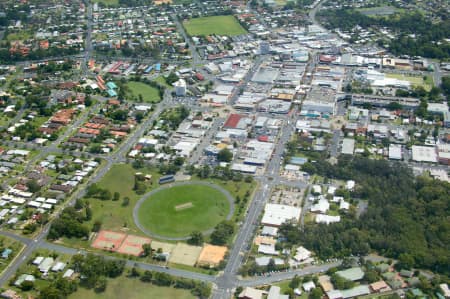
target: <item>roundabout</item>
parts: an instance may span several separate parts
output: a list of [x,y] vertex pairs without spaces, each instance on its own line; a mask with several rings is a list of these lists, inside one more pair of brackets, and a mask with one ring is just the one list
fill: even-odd
[[226,219],[231,219],[234,212],[234,200],[230,193],[223,188],[213,183],[198,181],[200,182],[181,182],[163,186],[151,191],[140,198],[133,210],[133,215],[134,221],[140,230],[149,236],[154,238],[166,240],[186,240],[193,231],[199,231],[205,234],[209,234],[218,223]]

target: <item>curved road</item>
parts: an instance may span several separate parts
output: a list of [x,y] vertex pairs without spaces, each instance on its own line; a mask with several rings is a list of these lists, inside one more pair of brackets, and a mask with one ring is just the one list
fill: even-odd
[[[182,182],[174,183],[162,186],[147,193],[140,198],[136,204],[133,210],[133,218],[135,223],[139,229],[149,236],[155,238],[164,240],[177,241],[185,240],[189,239],[189,236],[183,237],[172,237],[162,236],[151,232],[142,226],[139,221],[138,212],[143,202],[147,200],[151,196],[158,192],[175,186],[196,185],[202,185],[211,187],[224,194],[230,205],[230,209],[228,214],[226,218],[227,220],[231,219],[231,218],[234,213],[234,199],[229,192],[222,187],[217,185],[213,183],[200,181],[188,181]],[[204,235],[209,234],[214,230],[210,229],[202,232]]]

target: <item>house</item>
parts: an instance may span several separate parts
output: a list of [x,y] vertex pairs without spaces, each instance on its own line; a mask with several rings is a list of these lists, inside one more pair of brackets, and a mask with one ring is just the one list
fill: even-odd
[[313,281],[310,281],[302,284],[302,288],[307,292],[311,291],[312,290],[316,287]]
[[19,287],[24,281],[28,281],[33,282],[35,281],[35,277],[33,275],[25,274],[21,274],[18,279],[15,281],[14,285]]
[[12,253],[12,249],[7,248],[5,249],[4,250],[1,255],[3,259],[8,259],[11,253]]
[[68,269],[68,271],[67,269],[63,275],[63,278],[71,278],[74,273],[74,270],[70,269]]
[[289,299],[289,295],[282,295],[281,292],[281,288],[277,286],[271,286],[268,294],[267,299]]
[[385,292],[386,291],[390,291],[391,289],[387,283],[385,281],[381,280],[377,282],[375,282],[369,285],[370,288],[372,292],[377,293]]
[[361,280],[364,276],[364,274],[363,270],[359,267],[355,267],[340,271],[335,272],[337,273],[336,274],[343,278],[348,280],[355,281]]
[[57,272],[64,270],[65,266],[66,268],[66,263],[61,262],[57,262],[51,269],[52,271]]
[[254,289],[256,288],[246,287],[238,296],[239,299],[262,299],[263,297],[263,295],[267,294],[267,292],[262,290]]
[[301,246],[299,247],[298,247],[296,251],[296,255],[292,258],[298,262],[300,262],[309,259],[311,256],[311,252],[305,248]]
[[38,267],[40,272],[44,273],[48,273],[52,266],[54,262],[54,259],[50,257],[46,257],[48,258],[44,258],[42,262],[40,263]]

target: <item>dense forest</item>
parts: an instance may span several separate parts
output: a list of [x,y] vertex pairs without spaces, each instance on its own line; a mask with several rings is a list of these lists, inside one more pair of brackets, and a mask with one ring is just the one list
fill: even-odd
[[392,163],[382,160],[373,160],[357,157],[353,159],[342,158],[336,165],[332,165],[325,161],[307,164],[308,171],[331,178],[340,179],[354,179],[358,185],[351,197],[369,200],[368,210],[358,218],[353,212],[344,217],[340,223],[330,225],[307,224],[302,233],[296,225],[286,224],[281,227],[280,231],[290,243],[302,243],[306,247],[315,252],[322,258],[339,257],[366,254],[371,251],[376,251],[385,256],[398,259],[404,268],[414,267],[427,268],[435,272],[450,275],[450,212],[450,184],[427,177],[414,177],[411,170],[401,163]]
[[[438,23],[433,23],[418,12],[399,14],[387,17],[373,17],[365,15],[354,9],[340,9],[338,10],[324,10],[319,12],[319,17],[324,25],[329,29],[334,29],[339,28],[344,31],[349,31],[358,25],[366,29],[370,27],[386,27],[399,34],[398,38],[389,41],[389,49],[393,54],[398,55],[406,54],[413,56],[419,56],[442,59],[450,58],[450,44],[442,41],[450,35],[450,18]],[[415,34],[416,38],[410,36]],[[442,42],[438,46],[437,42]]]

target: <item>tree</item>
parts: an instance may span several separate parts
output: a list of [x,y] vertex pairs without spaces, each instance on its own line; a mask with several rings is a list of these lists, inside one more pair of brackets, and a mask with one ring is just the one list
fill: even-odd
[[317,287],[313,289],[310,293],[308,297],[310,299],[321,299],[323,295],[323,292],[321,288],[319,287]]
[[146,269],[140,279],[143,282],[151,282],[152,280],[152,272],[151,272],[147,270]]
[[201,246],[202,245],[204,241],[203,239],[203,235],[202,233],[198,231],[195,231],[191,233],[190,237],[187,242],[191,245]]
[[165,79],[165,80],[168,85],[172,85],[174,83],[179,80],[179,78],[175,73],[171,72]]
[[41,187],[37,182],[36,180],[32,179],[28,181],[27,181],[26,185],[29,191],[33,193],[34,193],[38,192],[41,188]]
[[272,258],[271,257],[267,265],[267,272],[271,272],[275,270],[276,268],[275,260]]
[[223,245],[227,243],[229,238],[231,237],[234,232],[234,225],[231,221],[227,221],[225,220],[216,225],[216,226],[210,237],[211,237],[211,243],[214,245]]
[[122,205],[123,207],[128,206],[130,201],[129,197],[124,197],[123,200]]
[[118,201],[120,198],[120,193],[118,192],[114,192],[112,200],[114,201]]
[[401,104],[397,102],[391,102],[387,105],[387,109],[390,110],[401,110],[403,108]]
[[107,281],[105,277],[102,276],[97,278],[94,289],[96,293],[104,292],[106,289],[107,285]]
[[102,189],[100,193],[100,196],[99,196],[101,200],[111,200],[112,196],[110,191],[106,189]]
[[74,207],[77,210],[81,210],[83,208],[84,204],[82,200],[83,199],[77,198],[75,202]]
[[35,282],[26,280],[22,282],[20,286],[20,289],[24,291],[28,291],[32,289],[33,289],[34,285],[34,283]]
[[96,220],[93,225],[92,232],[99,232],[101,228],[102,222],[100,220]]
[[143,251],[142,256],[146,257],[151,256],[152,252],[152,249],[150,244],[148,242],[147,244],[143,244],[142,247]]
[[218,152],[217,157],[218,161],[223,162],[228,162],[232,161],[233,157],[233,156],[232,152],[228,149],[226,148],[224,148]]
[[51,285],[48,286],[40,290],[38,298],[41,299],[61,299],[61,295],[58,289]]
[[373,270],[369,270],[365,272],[364,279],[366,281],[369,283],[373,283],[378,281],[379,279],[379,277],[376,271]]
[[155,285],[162,286],[170,286],[173,282],[172,277],[168,274],[160,272],[155,272],[153,276],[153,282]]
[[289,286],[292,289],[294,289],[298,287],[301,281],[301,277],[300,277],[296,275],[295,275],[293,279],[290,281]]
[[92,218],[92,210],[88,205],[85,210],[85,215],[86,213],[85,217],[86,221],[90,221]]
[[139,268],[138,270],[136,263],[132,268],[130,272],[130,276],[133,277],[140,277],[141,273],[139,272]]

